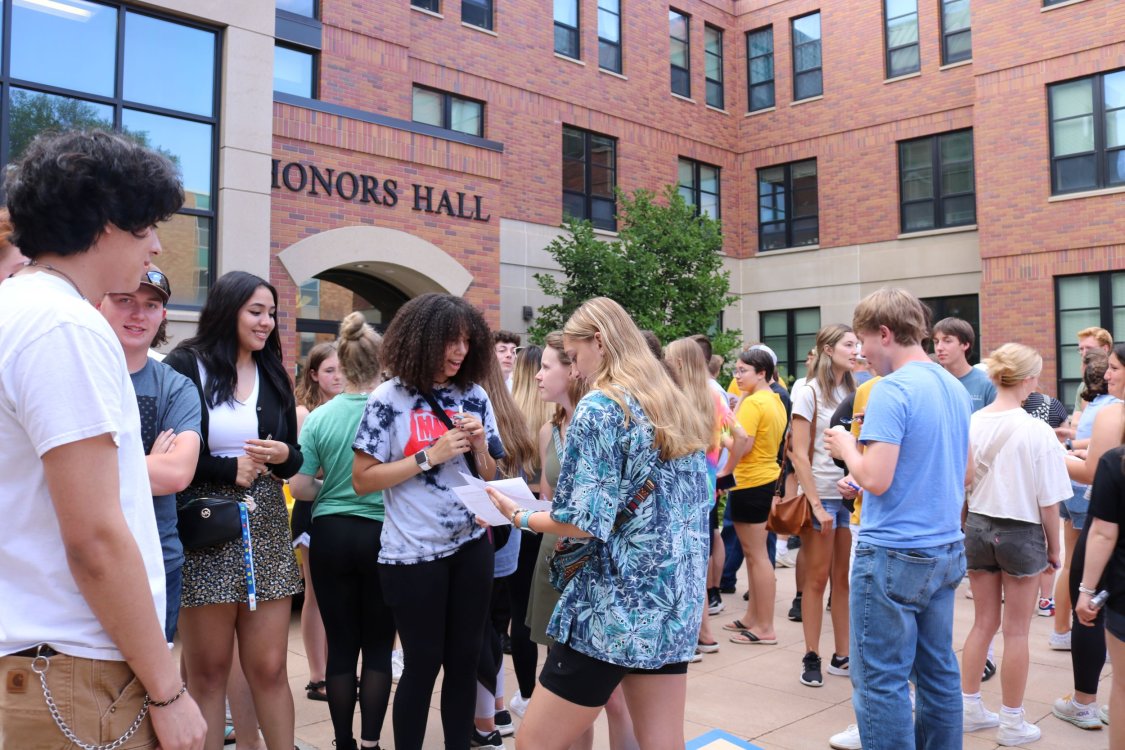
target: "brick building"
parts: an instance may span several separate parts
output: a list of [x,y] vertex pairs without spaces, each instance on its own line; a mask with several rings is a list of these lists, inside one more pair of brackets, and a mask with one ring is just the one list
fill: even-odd
[[1069,390],[1078,371],[1072,332],[1095,323],[1125,332],[1125,3],[1109,0],[677,0],[671,4],[637,0],[285,0],[231,3],[220,0],[159,0],[147,3],[4,0],[5,112],[0,134],[2,160],[18,157],[21,114],[64,99],[80,108],[55,107],[52,124],[100,122],[141,133],[179,159],[193,200],[162,235],[176,293],[174,333],[188,331],[211,279],[237,267],[267,276],[281,292],[279,318],[288,353],[295,358],[352,308],[383,325],[409,297],[430,290],[462,294],[483,308],[492,324],[520,331],[544,300],[532,276],[553,266],[545,247],[558,233],[564,210],[591,218],[608,238],[614,231],[612,191],[677,184],[687,199],[723,220],[725,261],[737,299],[722,323],[773,345],[792,374],[820,324],[848,320],[857,299],[885,283],[905,286],[930,301],[939,315],[958,314],[978,326],[983,350],[1014,339],[1036,346],[1046,358],[1045,388]]

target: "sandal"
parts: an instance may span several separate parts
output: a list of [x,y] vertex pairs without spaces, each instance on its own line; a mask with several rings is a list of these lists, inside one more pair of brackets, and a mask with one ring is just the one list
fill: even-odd
[[738,633],[729,637],[730,642],[742,645],[777,645],[777,638],[765,639],[760,637],[748,630],[744,630]]
[[328,700],[326,692],[326,681],[311,681],[307,683],[305,687],[306,693],[306,697],[310,700],[325,702]]
[[224,746],[236,744],[237,738],[234,734],[234,728],[232,724],[226,724],[224,730]]
[[748,629],[740,620],[736,619],[730,623],[725,624],[721,627],[727,631],[739,633]]

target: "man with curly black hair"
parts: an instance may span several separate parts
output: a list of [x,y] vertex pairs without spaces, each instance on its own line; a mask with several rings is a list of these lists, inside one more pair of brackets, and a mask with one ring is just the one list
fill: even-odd
[[[181,207],[184,194],[174,167],[166,158],[119,135],[102,132],[71,132],[37,138],[7,176],[6,188],[14,241],[31,262],[0,287],[0,468],[0,514],[6,521],[0,550],[0,655],[0,745],[30,748],[121,742],[122,750],[159,745],[166,750],[201,749],[206,723],[186,689],[164,638],[165,575],[141,435],[138,408],[120,344],[107,322],[91,304],[112,290],[133,289],[161,248],[154,227]],[[61,715],[54,707],[65,700]]]

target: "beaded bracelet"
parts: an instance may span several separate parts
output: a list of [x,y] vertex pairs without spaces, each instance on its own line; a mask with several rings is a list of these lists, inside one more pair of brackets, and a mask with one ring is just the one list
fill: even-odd
[[166,707],[177,701],[186,691],[186,683],[181,683],[181,687],[175,696],[165,701],[156,701],[151,699],[151,697],[146,696],[146,702],[149,707]]

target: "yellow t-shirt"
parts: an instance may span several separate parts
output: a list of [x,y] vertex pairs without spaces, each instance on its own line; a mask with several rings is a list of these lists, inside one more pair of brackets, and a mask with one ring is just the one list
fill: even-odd
[[[853,419],[864,414],[868,403],[873,386],[881,379],[878,375],[861,384],[856,392],[853,404]],[[855,502],[855,509],[851,516],[851,523],[856,526],[860,525],[860,520],[863,495],[861,491],[857,496]],[[851,433],[858,439],[862,429],[862,421],[853,421],[850,427]]]
[[736,419],[750,437],[755,438],[751,450],[739,461],[734,470],[737,489],[745,489],[776,481],[780,473],[777,457],[786,424],[785,408],[778,395],[771,390],[765,390],[747,395],[742,401],[737,412]]
[[731,381],[727,388],[727,393],[728,393],[738,398],[742,397],[743,393],[739,388],[737,383],[737,379],[732,377]]

